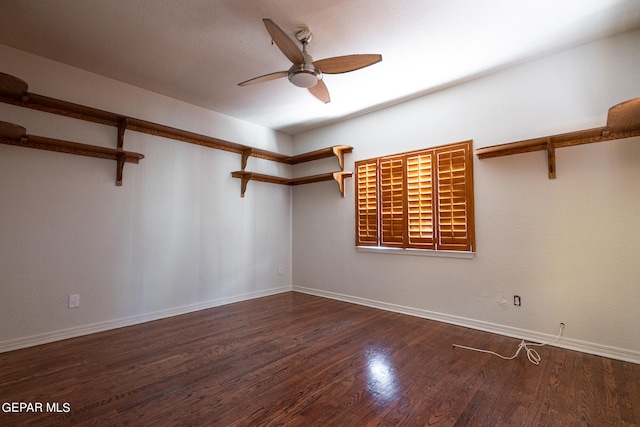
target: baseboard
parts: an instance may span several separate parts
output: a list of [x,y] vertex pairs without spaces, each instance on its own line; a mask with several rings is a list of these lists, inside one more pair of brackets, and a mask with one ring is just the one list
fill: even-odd
[[[404,306],[378,301],[332,292],[298,286],[293,286],[293,291],[361,305],[442,322],[469,328],[539,343],[551,342],[557,336],[554,334],[547,334],[473,319]],[[562,337],[553,344],[553,346],[628,362],[640,364],[640,353],[635,351]]]
[[61,330],[0,342],[0,353],[34,346],[104,331],[129,326],[179,315],[233,303],[291,291],[291,287],[287,286],[267,290],[248,293],[177,307],[138,315]]

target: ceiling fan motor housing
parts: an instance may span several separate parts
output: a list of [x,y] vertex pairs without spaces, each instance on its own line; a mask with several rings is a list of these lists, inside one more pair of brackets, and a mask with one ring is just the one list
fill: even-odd
[[304,88],[309,88],[315,86],[322,77],[322,72],[311,63],[305,62],[301,64],[294,64],[288,71],[288,78],[290,82],[296,86]]

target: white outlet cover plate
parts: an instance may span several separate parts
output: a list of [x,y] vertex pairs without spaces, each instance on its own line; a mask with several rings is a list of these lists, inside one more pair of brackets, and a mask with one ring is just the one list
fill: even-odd
[[69,295],[68,303],[68,307],[70,308],[74,308],[79,307],[80,303],[80,296],[79,294],[75,294],[73,295]]

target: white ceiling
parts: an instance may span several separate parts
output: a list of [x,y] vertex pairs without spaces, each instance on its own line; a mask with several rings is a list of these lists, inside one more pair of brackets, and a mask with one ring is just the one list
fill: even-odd
[[[292,134],[408,99],[536,57],[640,26],[640,0],[324,0],[320,1],[280,0],[0,0],[0,43],[26,51],[254,123]],[[314,59],[358,53],[381,53],[383,62],[348,74],[325,75],[324,79],[333,100],[324,105],[304,89],[295,87],[284,78],[241,88],[236,83],[264,74],[289,69],[290,63],[272,42],[262,22],[262,18],[271,18],[293,38],[299,24],[306,24],[314,35],[308,49]]]

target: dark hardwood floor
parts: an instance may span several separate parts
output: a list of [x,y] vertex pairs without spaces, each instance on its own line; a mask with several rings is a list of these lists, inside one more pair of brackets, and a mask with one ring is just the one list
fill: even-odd
[[[536,348],[542,358],[540,365],[532,365],[522,353],[516,360],[506,361],[490,355],[451,347],[454,343],[490,349],[511,356],[521,341],[441,323],[298,293],[290,292],[92,335],[0,354],[0,425],[258,426],[372,426],[428,426],[432,425],[479,426],[635,426],[640,424],[640,365],[549,347]],[[12,412],[11,401],[42,405],[42,412]]]

